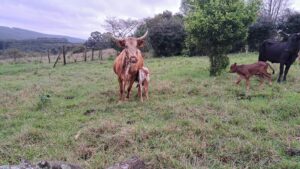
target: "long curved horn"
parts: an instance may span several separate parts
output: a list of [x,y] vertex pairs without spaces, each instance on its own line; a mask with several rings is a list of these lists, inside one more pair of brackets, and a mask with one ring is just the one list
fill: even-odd
[[281,30],[278,30],[277,33],[281,34],[288,37],[291,35]]
[[139,40],[143,40],[147,37],[148,33],[148,30],[147,30],[144,35],[136,39]]
[[116,37],[111,33],[110,32],[111,38],[115,41],[119,41],[124,40],[122,38],[118,38]]

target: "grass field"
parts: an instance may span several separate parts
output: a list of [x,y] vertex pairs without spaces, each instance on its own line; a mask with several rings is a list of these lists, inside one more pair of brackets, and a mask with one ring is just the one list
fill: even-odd
[[[35,162],[45,159],[73,162],[92,169],[107,167],[119,161],[125,160],[135,155],[140,156],[146,163],[148,169],[165,168],[280,168],[300,168],[300,157],[291,157],[285,154],[286,148],[300,148],[300,66],[296,63],[291,67],[287,82],[279,85],[275,83],[271,87],[266,84],[263,90],[256,90],[259,81],[252,79],[249,98],[243,97],[245,90],[244,81],[239,87],[234,84],[236,74],[225,73],[218,77],[209,77],[208,67],[209,63],[207,57],[170,57],[172,58],[148,59],[144,62],[151,70],[150,99],[141,104],[137,96],[137,88],[133,89],[132,97],[129,101],[118,105],[118,86],[116,78],[112,70],[112,60],[72,64],[64,66],[59,65],[53,70],[52,65],[35,63],[21,64],[0,64],[0,164],[11,164],[18,163],[23,158]],[[240,54],[230,56],[231,63],[253,63],[258,59],[256,54]],[[274,82],[278,72],[278,65],[273,65],[277,70],[273,78]]]

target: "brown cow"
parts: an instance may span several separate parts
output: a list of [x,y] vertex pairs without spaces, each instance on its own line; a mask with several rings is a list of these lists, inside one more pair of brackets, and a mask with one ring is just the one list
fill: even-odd
[[118,45],[123,48],[122,52],[117,56],[114,62],[113,69],[118,78],[120,94],[119,100],[124,101],[124,97],[126,86],[128,86],[127,89],[127,94],[126,98],[128,99],[129,98],[131,89],[134,82],[137,77],[138,73],[138,72],[144,65],[144,60],[141,51],[137,48],[140,48],[144,46],[144,42],[148,32],[146,32],[143,36],[138,38],[130,37],[124,39],[114,38]]
[[258,76],[260,79],[260,88],[262,87],[264,80],[266,77],[269,81],[269,84],[272,85],[271,74],[267,72],[268,67],[269,67],[273,70],[273,74],[274,74],[274,70],[269,63],[261,61],[256,62],[258,63],[243,65],[237,65],[237,63],[232,64],[230,68],[230,73],[237,73],[239,76],[236,82],[236,84],[239,84],[243,78],[244,80],[245,78],[247,88],[247,92],[249,91],[250,87],[250,83],[249,79],[254,75]]

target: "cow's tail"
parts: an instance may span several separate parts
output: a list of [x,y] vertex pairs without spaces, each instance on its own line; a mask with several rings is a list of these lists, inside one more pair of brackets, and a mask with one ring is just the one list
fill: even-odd
[[267,61],[266,63],[270,68],[273,72],[271,73],[274,74],[275,74],[275,70],[274,69],[271,65],[271,63],[270,65]]

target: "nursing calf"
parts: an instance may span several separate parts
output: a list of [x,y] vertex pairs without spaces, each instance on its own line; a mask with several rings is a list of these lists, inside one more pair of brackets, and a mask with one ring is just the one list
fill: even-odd
[[[146,93],[145,94],[146,99],[148,99],[148,93],[150,78],[150,73],[148,68],[146,67],[144,67],[140,69],[138,75],[139,73],[138,78],[138,86],[137,84],[138,90],[138,94],[140,98],[141,102],[143,102],[143,93]],[[144,90],[144,92],[142,91]]]

